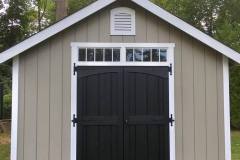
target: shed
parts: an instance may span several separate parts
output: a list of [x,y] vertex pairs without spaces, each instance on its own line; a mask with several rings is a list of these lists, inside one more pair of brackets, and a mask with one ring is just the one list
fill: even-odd
[[13,84],[12,129],[11,160],[133,160],[231,160],[230,133],[229,95],[229,83],[228,58],[240,63],[240,54],[221,43],[147,0],[99,0],[16,45],[0,54],[0,63],[13,58]]

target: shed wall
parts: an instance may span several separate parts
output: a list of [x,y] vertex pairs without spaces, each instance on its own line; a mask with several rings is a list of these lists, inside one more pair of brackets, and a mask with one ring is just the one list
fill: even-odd
[[176,127],[176,160],[224,160],[225,155],[224,148],[224,122],[223,91],[222,55],[211,49],[141,8],[132,4],[126,5],[136,9],[136,36],[110,36],[110,9],[123,5],[118,2],[93,15],[37,46],[20,55],[19,107],[18,144],[18,160],[69,160],[70,156],[71,98],[71,51],[70,42],[126,42],[172,43],[176,43],[175,54],[175,105]]

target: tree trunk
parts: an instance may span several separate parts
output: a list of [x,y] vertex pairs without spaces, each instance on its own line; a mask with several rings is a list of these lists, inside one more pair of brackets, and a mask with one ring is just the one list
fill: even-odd
[[68,0],[55,0],[56,4],[56,19],[57,21],[62,19],[67,16],[68,12]]

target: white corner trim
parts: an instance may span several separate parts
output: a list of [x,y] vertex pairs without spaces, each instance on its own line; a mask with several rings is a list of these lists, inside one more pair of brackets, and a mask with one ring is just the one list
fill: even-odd
[[107,6],[117,0],[97,0],[97,1],[82,9],[51,26],[36,34],[31,37],[12,47],[5,51],[0,54],[0,63],[12,58],[19,54],[36,45],[54,35],[60,32],[74,24],[78,22],[92,14]]
[[[110,21],[111,35],[136,35],[136,31],[135,16],[135,10],[127,7],[118,7],[113,9],[112,8],[110,16]],[[120,20],[119,17],[120,15],[121,17],[121,19]],[[114,18],[118,18],[119,19],[116,19]],[[118,17],[116,17],[117,15]],[[126,28],[127,27],[129,28]]]
[[[174,74],[175,76],[174,67],[174,48],[175,47],[169,48],[168,54],[169,52],[169,61],[171,66],[172,64],[172,76],[169,72],[170,75],[169,76],[169,116],[170,118],[172,114],[174,121],[175,119],[175,99],[174,86],[175,88],[174,81]],[[169,123],[169,128],[170,146],[170,160],[175,160],[176,158],[176,152],[175,147],[176,149],[175,142],[175,122],[172,127]]]
[[17,56],[18,57],[14,57],[13,61],[12,74],[12,112],[11,129],[11,160],[17,160],[17,144],[18,126],[18,102],[19,84],[19,57]]
[[[78,61],[78,48],[81,47],[117,47],[121,48],[121,54],[125,55],[124,54],[126,48],[129,47],[162,47],[168,48],[168,62],[163,64],[164,65],[152,65],[155,66],[167,66],[172,65],[172,75],[169,75],[169,115],[170,117],[172,113],[174,119],[175,119],[175,115],[174,88],[174,50],[175,44],[173,43],[79,43],[73,42],[71,43],[72,49],[71,53],[72,57],[72,60],[71,65],[72,69],[71,74],[71,119],[73,115],[73,114],[77,115],[77,77],[76,73],[74,76],[74,70],[73,72],[74,64],[82,66],[86,65],[85,64],[81,64],[79,63],[83,63]],[[175,140],[175,122],[173,126],[172,127],[169,123],[169,134],[170,154],[170,160],[174,160],[176,159]],[[76,151],[77,141],[77,127],[73,127],[72,122],[71,124],[71,160],[76,160],[76,156],[77,150]],[[94,62],[86,62],[90,64],[87,64],[86,66],[99,66]],[[151,63],[145,63],[145,65],[143,65],[143,63],[139,65],[131,65],[134,66],[152,66]],[[114,66],[113,63],[105,63],[101,66]],[[125,63],[122,63],[118,66],[125,66],[130,65]]]
[[75,54],[78,52],[78,48],[74,47],[72,47],[71,54],[71,87],[71,119],[69,120],[71,127],[71,144],[70,149],[71,155],[70,160],[76,160],[77,148],[77,126],[73,127],[72,120],[74,114],[77,115],[77,76],[74,72],[73,67],[74,69],[74,64],[78,59],[77,55],[79,54]]
[[205,44],[214,49],[233,60],[239,63],[240,63],[240,57],[239,53],[228,47],[227,46],[211,37],[197,29],[191,25],[185,22],[179,18],[170,13],[156,5],[148,0],[131,0],[138,5],[139,5],[160,18],[171,24],[177,28],[188,34],[193,37]]
[[225,140],[225,160],[231,160],[231,138],[230,121],[230,106],[229,83],[229,67],[228,58],[224,56],[223,57],[223,83],[224,101],[224,118]]

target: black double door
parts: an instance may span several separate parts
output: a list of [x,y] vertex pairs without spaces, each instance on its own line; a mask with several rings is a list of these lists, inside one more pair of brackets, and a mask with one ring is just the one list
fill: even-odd
[[169,122],[168,91],[168,67],[78,67],[77,72],[77,115],[78,119],[77,130],[77,160],[169,160]]

